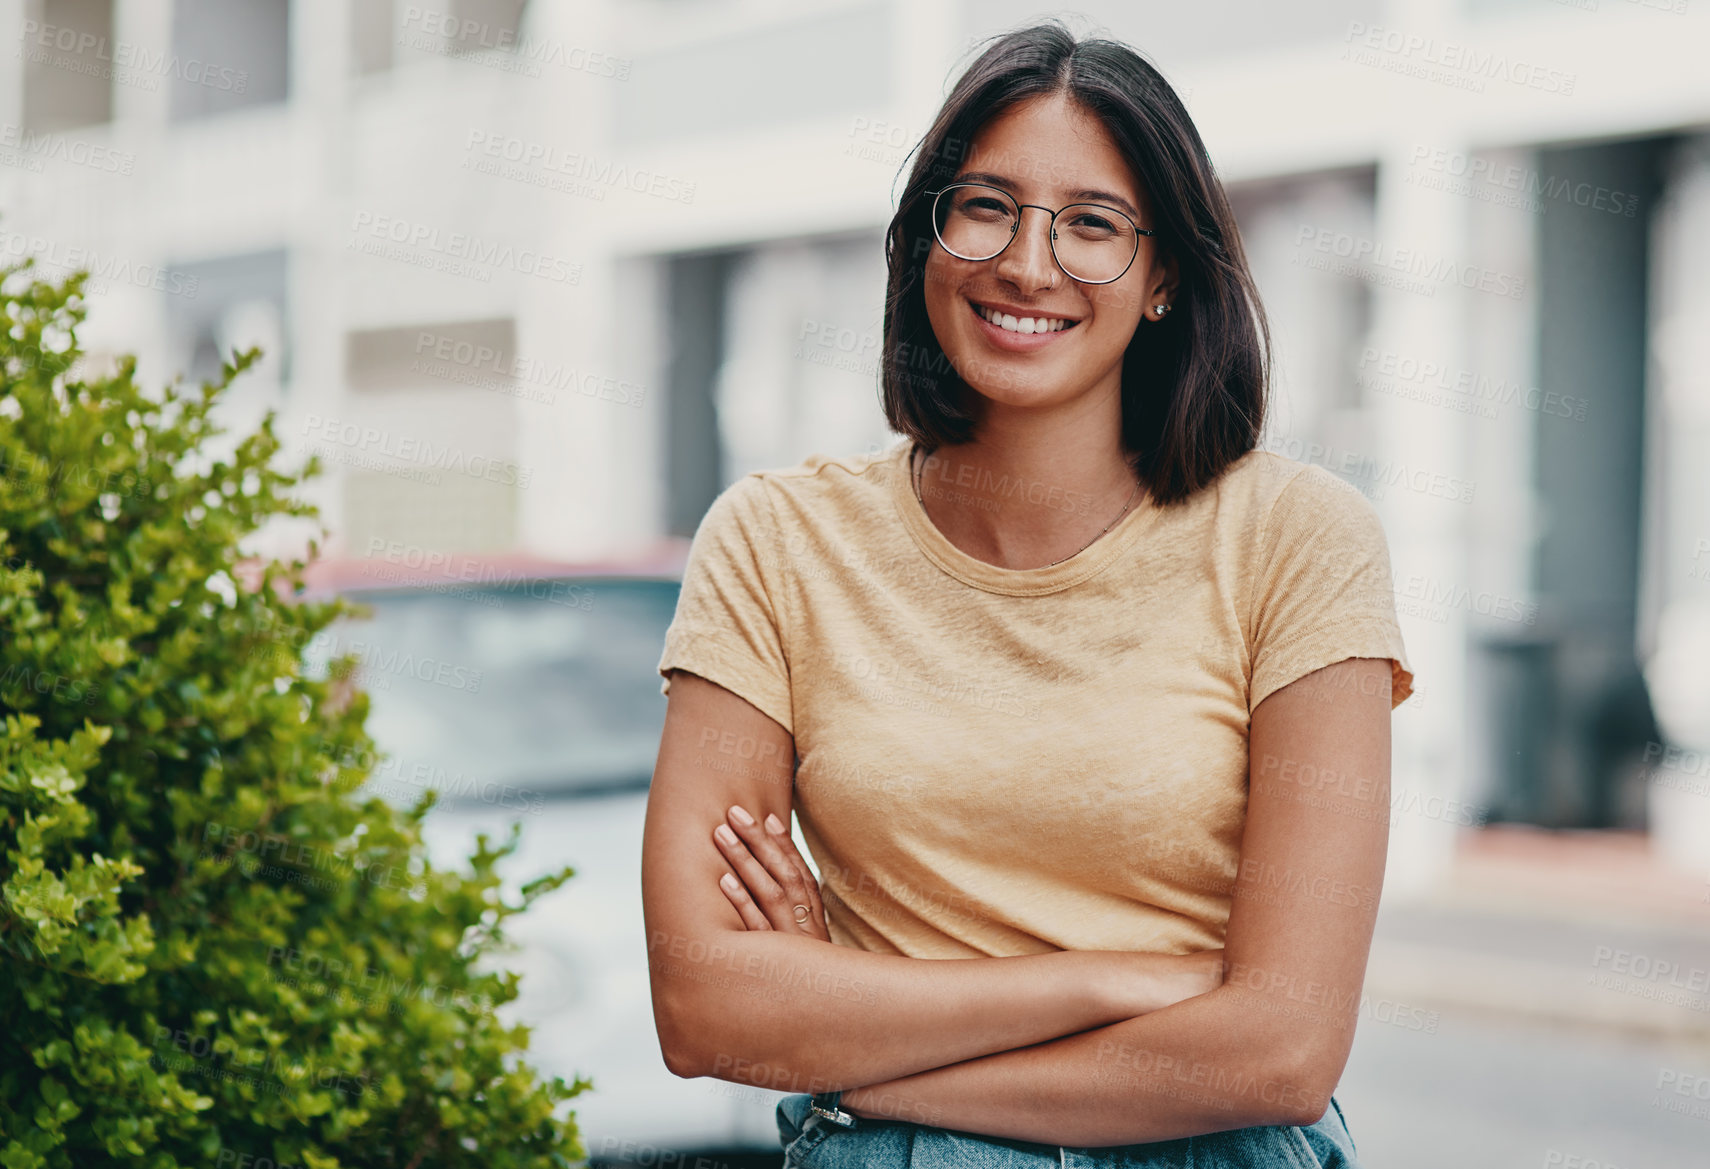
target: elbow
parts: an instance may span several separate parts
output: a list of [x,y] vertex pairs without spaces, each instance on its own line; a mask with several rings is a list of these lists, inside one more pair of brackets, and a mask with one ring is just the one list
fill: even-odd
[[675,1076],[686,1079],[698,1078],[708,1075],[705,1053],[698,1040],[704,1038],[706,1028],[700,1024],[692,1012],[692,1004],[683,1001],[681,996],[663,993],[656,987],[654,997],[654,1021],[662,1059],[667,1069]]
[[1318,1123],[1330,1109],[1331,1088],[1302,1087],[1292,1100],[1279,1106],[1279,1113],[1270,1123],[1286,1126],[1310,1127]]
[[1330,1109],[1331,1096],[1340,1079],[1348,1054],[1347,1045],[1339,1043],[1333,1051],[1297,1037],[1297,1041],[1289,1044],[1282,1054],[1270,1061],[1270,1071],[1262,1097],[1268,1114],[1262,1122],[1276,1125],[1306,1127],[1316,1124]]
[[686,1079],[699,1078],[705,1075],[702,1064],[697,1053],[676,1044],[667,1041],[661,1037],[661,1054],[667,1070],[677,1077]]
[[656,1010],[656,1028],[662,1059],[668,1071],[678,1078],[689,1079],[705,1076],[704,1062],[691,1037],[694,1029],[665,1018]]

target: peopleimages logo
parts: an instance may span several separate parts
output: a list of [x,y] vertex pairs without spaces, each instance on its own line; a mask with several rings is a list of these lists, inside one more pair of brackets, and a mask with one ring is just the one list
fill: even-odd
[[[0,148],[19,151],[18,161],[38,171],[43,160],[61,161],[99,171],[128,175],[133,174],[135,157],[132,152],[113,148],[100,143],[69,137],[61,133],[33,133],[15,122],[0,123]],[[5,154],[0,154],[0,160],[5,160]]]
[[469,453],[449,444],[437,447],[431,439],[393,433],[379,428],[343,422],[310,412],[305,419],[302,434],[361,453],[383,456],[399,463],[446,471],[526,490],[532,478],[533,469],[509,459]]
[[1700,1011],[1710,1009],[1710,1001],[1704,997],[1710,992],[1710,969],[1684,965],[1674,960],[1657,958],[1648,954],[1616,949],[1602,944],[1595,946],[1592,964],[1594,970],[1611,972],[1607,974],[1593,974],[1591,985],[1658,1000]]
[[1514,192],[1530,200],[1525,209],[1539,211],[1544,209],[1538,198],[1553,199],[1627,218],[1635,217],[1639,201],[1639,195],[1554,175],[1540,175],[1537,171],[1515,165],[1498,166],[1486,158],[1415,143],[1409,163],[1416,170],[1441,177],[1443,184],[1434,184],[1409,176],[1418,185],[1437,185],[1454,193],[1476,196],[1480,186]]
[[1452,284],[1512,299],[1521,299],[1526,289],[1525,277],[1491,270],[1475,264],[1460,263],[1413,248],[1403,248],[1337,230],[1304,224],[1297,231],[1297,249],[1309,244],[1314,251],[1357,267],[1364,265],[1373,277],[1389,272],[1425,281],[1423,288],[1411,289],[1431,295],[1437,285]]
[[142,263],[81,247],[62,247],[59,242],[41,237],[27,237],[20,233],[0,231],[0,257],[21,259],[27,256],[34,257],[40,267],[62,272],[85,271],[90,274],[84,290],[90,293],[103,293],[115,282],[192,299],[197,295],[199,277],[160,266]]
[[416,655],[411,652],[365,640],[344,640],[330,630],[322,630],[310,639],[310,647],[328,659],[353,654],[370,674],[365,680],[368,690],[390,690],[391,678],[405,678],[471,693],[478,693],[484,672],[443,659]]
[[1474,498],[1476,483],[1390,459],[1379,459],[1357,452],[1339,449],[1329,444],[1309,443],[1299,438],[1272,434],[1261,445],[1261,449],[1291,460],[1320,466],[1346,479],[1379,487],[1397,487],[1446,500],[1470,504]]
[[[1426,400],[1480,408],[1518,404],[1521,409],[1581,422],[1587,418],[1589,400],[1528,385],[1517,379],[1498,379],[1409,354],[1369,347],[1362,349],[1355,374],[1362,387]],[[1397,383],[1405,387],[1423,394],[1401,394]],[[1443,390],[1448,397],[1431,397],[1430,390]]]
[[1532,626],[1536,624],[1540,609],[1537,603],[1486,590],[1474,591],[1463,584],[1442,581],[1420,574],[1412,574],[1398,579],[1395,590],[1397,611],[1441,622],[1447,620],[1447,610],[1457,608],[1489,618]]
[[93,705],[98,695],[99,688],[81,680],[56,673],[32,669],[21,663],[14,662],[0,671],[0,694],[22,688],[40,695],[52,694],[57,700],[70,704]]
[[550,403],[556,401],[556,390],[569,390],[586,397],[638,408],[645,402],[646,387],[632,381],[502,351],[497,346],[481,345],[460,338],[421,330],[417,335],[411,371]]
[[1710,752],[1696,751],[1652,741],[1646,744],[1643,755],[1648,781],[1656,786],[1672,788],[1700,796],[1710,797]]
[[[236,94],[247,92],[248,72],[143,47],[123,40],[110,41],[105,37],[67,27],[26,19],[18,55],[38,63],[99,76],[110,76],[121,83],[134,84],[140,79],[126,73],[141,74],[148,90],[158,88],[154,78],[167,77]],[[91,66],[77,58],[89,57],[110,67]],[[43,50],[52,50],[72,56],[53,58]]]
[[1507,57],[1500,53],[1434,37],[1352,21],[1345,37],[1344,59],[1483,93],[1485,81],[1494,80],[1571,97],[1578,75],[1553,69],[1524,59]]
[[354,964],[335,955],[326,955],[285,946],[269,945],[266,965],[294,980],[307,980],[325,985],[334,983],[383,998],[397,1000],[414,998],[441,1007],[456,1007],[475,1013],[492,1013],[495,1005],[490,995],[480,993],[472,994],[467,990],[398,976],[378,966]]
[[581,265],[532,249],[485,239],[465,232],[444,230],[438,226],[415,222],[395,216],[358,211],[351,227],[356,237],[345,246],[373,255],[443,270],[455,275],[467,275],[484,282],[491,281],[492,269],[503,269],[553,282],[575,285],[581,282]]
[[[359,855],[347,855],[325,847],[317,847],[287,835],[237,827],[210,821],[203,825],[201,858],[221,866],[236,865],[247,876],[272,876],[318,888],[332,890],[340,880],[360,880],[373,885],[411,893],[426,893],[426,882],[410,873],[406,867],[386,865]],[[239,854],[249,856],[256,866],[252,868],[238,863]],[[332,874],[327,879],[314,876],[319,873]]]
[[621,81],[628,79],[633,64],[631,60],[550,39],[521,34],[514,28],[494,25],[448,11],[406,5],[400,44],[427,51],[441,53],[482,49],[514,56],[512,71],[540,77],[542,65],[552,65]]
[[[474,159],[475,170],[602,200],[606,188],[621,188],[669,201],[693,203],[697,185],[677,177],[627,165],[494,131],[472,129],[467,135],[465,153],[485,156]],[[558,180],[587,180],[593,187],[565,186],[553,181]],[[508,170],[497,164],[514,164]]]

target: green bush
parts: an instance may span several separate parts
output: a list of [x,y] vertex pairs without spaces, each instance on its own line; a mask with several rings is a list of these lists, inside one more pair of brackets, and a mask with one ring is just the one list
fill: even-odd
[[494,865],[516,849],[518,830],[497,850],[481,837],[468,876],[429,867],[418,831],[433,795],[408,812],[354,796],[375,756],[352,658],[339,658],[321,679],[304,673],[302,649],[319,630],[360,609],[346,602],[297,600],[304,561],[254,563],[238,545],[269,518],[318,514],[286,491],[321,470],[314,458],[296,474],[274,470],[273,416],[220,454],[210,408],[258,352],[235,355],[218,384],[142,391],[130,356],[97,370],[79,352],[82,276],[46,283],[25,263],[0,270],[0,925],[0,1166],[179,1166],[562,1166],[587,1155],[565,1102],[590,1082],[543,1081],[519,1059],[528,1030],[503,1025],[492,1009],[517,997],[517,975],[492,972],[505,920],[572,875],[568,868],[525,885],[518,905],[504,903]]

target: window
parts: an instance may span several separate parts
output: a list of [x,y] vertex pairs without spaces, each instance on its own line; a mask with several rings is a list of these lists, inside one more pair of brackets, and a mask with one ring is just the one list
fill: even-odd
[[512,363],[516,352],[516,323],[507,317],[356,331],[349,334],[346,355],[346,384],[352,392],[406,390],[425,385],[487,385],[486,379],[511,380]]
[[20,51],[24,64],[23,121],[27,130],[39,132],[60,130],[110,121],[112,117],[113,51],[113,0],[27,0],[24,15],[24,32]]
[[171,120],[179,121],[248,107],[284,102],[289,94],[290,0],[173,0],[171,56],[167,65]]
[[172,270],[194,279],[195,297],[168,297],[168,327],[175,348],[174,365],[192,382],[217,378],[223,361],[229,358],[233,349],[259,345],[265,350],[262,367],[244,375],[237,384],[259,380],[282,384],[289,380],[290,353],[286,306],[287,254],[281,249],[172,264]]
[[353,331],[346,338],[346,383],[348,391],[334,421],[318,417],[305,430],[309,453],[318,453],[330,473],[342,475],[343,491],[342,529],[346,548],[358,556],[381,544],[455,553],[483,553],[513,550],[517,540],[519,493],[532,485],[535,469],[516,462],[518,420],[512,372],[516,349],[515,321],[499,318],[419,324]]

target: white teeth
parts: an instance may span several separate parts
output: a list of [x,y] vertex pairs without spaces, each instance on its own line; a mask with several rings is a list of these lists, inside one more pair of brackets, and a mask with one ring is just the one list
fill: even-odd
[[1061,331],[1071,324],[1066,319],[1025,317],[1019,318],[1009,314],[999,313],[983,306],[975,305],[976,309],[983,318],[1006,331],[1027,334]]

